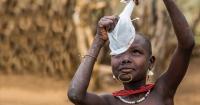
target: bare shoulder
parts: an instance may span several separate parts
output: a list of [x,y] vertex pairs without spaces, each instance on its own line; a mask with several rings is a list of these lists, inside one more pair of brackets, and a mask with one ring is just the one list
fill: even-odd
[[163,100],[161,101],[167,105],[173,105],[174,103],[174,93],[168,90],[169,89],[162,84],[166,84],[165,83],[159,80],[157,80],[155,84],[155,86],[151,93],[152,93],[151,96],[152,97],[154,98],[152,99],[156,99]]
[[174,98],[172,97],[166,97],[159,93],[160,91],[159,90],[161,89],[157,89],[162,87],[160,87],[158,85],[158,87],[157,86],[154,88],[153,89],[147,98],[146,101],[143,101],[145,102],[140,105],[174,105]]
[[114,101],[115,103],[116,99],[112,94],[106,93],[102,93],[98,95],[100,96],[100,97],[106,101],[109,105],[113,104]]
[[104,99],[108,99],[115,98],[111,95],[113,94],[107,93],[99,93],[101,94],[97,94]]

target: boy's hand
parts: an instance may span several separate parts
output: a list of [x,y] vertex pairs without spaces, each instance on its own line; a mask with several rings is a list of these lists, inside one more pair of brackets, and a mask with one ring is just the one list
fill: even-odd
[[114,16],[105,16],[101,18],[98,23],[97,31],[97,35],[101,36],[99,37],[101,38],[105,41],[109,40],[108,39],[108,35],[107,32],[111,32],[115,27],[118,21],[118,17]]
[[139,6],[139,0],[134,0],[137,6],[138,4]]

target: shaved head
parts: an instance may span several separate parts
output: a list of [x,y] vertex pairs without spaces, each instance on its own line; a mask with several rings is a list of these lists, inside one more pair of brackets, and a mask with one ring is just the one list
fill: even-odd
[[136,40],[144,40],[144,46],[147,51],[150,57],[152,54],[152,48],[151,43],[149,39],[150,38],[148,38],[144,35],[140,33],[137,33],[136,36]]

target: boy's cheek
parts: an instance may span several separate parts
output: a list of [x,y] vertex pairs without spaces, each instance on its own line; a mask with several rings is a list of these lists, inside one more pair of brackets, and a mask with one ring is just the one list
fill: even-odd
[[135,65],[137,65],[139,67],[146,67],[146,66],[148,62],[144,59],[135,59],[134,61]]
[[111,66],[115,68],[121,63],[118,61],[113,59],[112,61],[111,59]]
[[116,65],[112,65],[112,68],[115,72],[117,70],[118,66]]

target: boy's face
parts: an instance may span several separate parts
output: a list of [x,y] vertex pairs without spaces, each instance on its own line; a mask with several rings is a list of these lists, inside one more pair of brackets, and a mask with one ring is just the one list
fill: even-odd
[[147,44],[142,36],[138,35],[136,35],[134,42],[132,44],[129,49],[125,52],[121,54],[112,56],[111,59],[112,71],[116,78],[117,77],[121,74],[120,79],[126,81],[130,79],[130,75],[132,75],[133,79],[133,81],[131,82],[138,81],[142,80],[146,78],[146,73],[149,68],[150,68],[151,64],[152,63],[150,59],[151,59],[151,55],[149,55],[149,53],[148,49]]

